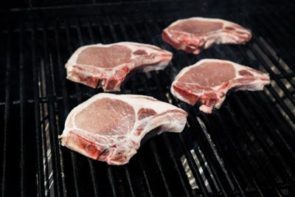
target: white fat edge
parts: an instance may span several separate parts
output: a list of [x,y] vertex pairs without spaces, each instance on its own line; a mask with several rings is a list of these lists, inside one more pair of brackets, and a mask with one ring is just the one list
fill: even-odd
[[241,41],[246,41],[240,38],[241,37],[234,35],[236,34],[232,34],[221,31],[218,36],[217,38],[216,36],[216,44],[227,44],[231,43],[236,44],[241,43]]
[[[235,23],[233,22],[220,19],[218,20],[222,21],[223,21],[223,28],[228,27],[232,27],[230,26],[237,25],[241,27],[239,28],[235,27],[236,30],[243,32],[247,34],[252,35],[252,34],[251,30],[237,23]],[[217,20],[219,19],[215,19]]]
[[[171,109],[166,109],[166,110],[162,112],[152,116],[145,118],[141,120],[137,120],[132,130],[127,134],[129,139],[140,144],[141,140],[150,132],[154,129],[160,126],[167,125],[165,126],[169,125],[169,129],[167,126],[166,130],[161,130],[157,132],[157,136],[158,135],[166,131],[167,132],[173,132],[178,133],[182,132],[186,124],[187,120],[187,115],[182,115],[184,116],[182,122],[181,120],[177,121],[173,121],[169,120],[166,116],[171,116],[171,114],[168,114]],[[141,131],[140,135],[135,135],[134,132],[136,132],[138,128],[138,127],[143,124],[144,124],[144,129]],[[179,113],[186,112],[179,108],[176,108],[178,109],[174,109],[179,111]],[[154,110],[155,110],[155,107],[149,107]],[[160,114],[167,112],[168,112],[167,114]],[[136,111],[138,112],[141,108],[140,108]],[[137,118],[137,114],[136,112],[136,116]],[[173,113],[173,117],[175,116]]]
[[[143,50],[149,54],[157,53],[161,53],[166,54],[171,56],[171,59],[168,61],[161,61],[158,65],[156,64],[152,65],[156,67],[160,65],[161,64],[166,64],[168,65],[172,58],[173,54],[171,52],[154,45],[140,43],[132,42],[120,42],[115,44],[119,45],[124,46],[128,48],[133,52],[137,50]],[[137,56],[132,53],[131,55],[131,59],[135,59],[139,56]]]
[[[156,99],[157,100],[148,100],[151,98],[155,99],[156,98],[137,95],[132,95],[135,97],[131,97],[128,95],[117,95],[122,98],[119,99],[121,99],[130,105],[134,107],[136,111],[138,111],[143,108],[152,108],[157,114],[162,113],[171,110],[177,110],[185,112],[184,110],[173,105]],[[142,100],[142,102],[139,102],[138,99]],[[157,102],[156,107],[155,106],[155,102]]]
[[171,93],[177,98],[189,104],[190,103],[186,98],[181,95],[176,91],[174,90],[173,85],[172,83],[170,90]]
[[163,61],[157,64],[154,64],[143,66],[142,70],[146,73],[146,72],[155,71],[163,70],[169,65],[170,61]]
[[246,85],[236,86],[235,90],[237,91],[241,90],[252,91],[262,91],[264,89],[265,85],[268,85],[269,83],[268,81],[260,80],[261,79],[257,79],[253,81],[254,82],[249,83]]
[[[183,130],[187,121],[186,120],[186,116],[183,117],[183,121],[179,120],[180,121],[175,121],[175,119],[171,118],[171,119],[166,117],[169,116],[171,116],[171,114],[159,114],[155,117],[148,118],[145,120],[145,119],[142,121],[147,121],[148,122],[144,128],[144,129],[140,136],[140,139],[144,138],[144,136],[154,129],[164,125],[166,126],[167,132],[181,133]],[[161,130],[157,133],[160,134],[166,130]],[[173,116],[174,117],[175,117],[174,113]]]
[[169,36],[167,37],[172,37],[172,35],[168,29],[169,26],[162,31],[164,32]]
[[140,43],[127,41],[122,42],[114,43],[115,44],[122,45],[128,47],[129,49],[131,45],[133,48],[134,46],[135,50],[142,48],[146,48],[145,49],[147,48],[151,50],[152,51],[162,50],[167,52],[169,52],[155,45],[148,44],[144,43]]
[[[187,18],[179,19],[170,24],[169,27],[172,26],[177,25],[179,23],[189,20],[193,20],[206,21],[215,22],[219,22],[223,24],[223,27],[228,26],[236,25],[240,26],[244,29],[247,29],[245,28],[239,24],[234,22],[218,18],[213,18],[197,17],[189,17],[191,18]],[[247,30],[246,32],[248,32]]]
[[[162,113],[166,111],[173,110],[177,110],[185,112],[185,111],[172,105],[155,99],[155,98],[147,96],[137,95],[119,95],[107,93],[100,93],[96,95],[95,95],[72,109],[67,118],[65,124],[65,128],[61,136],[62,137],[66,137],[68,134],[70,130],[78,130],[83,133],[82,134],[83,137],[87,137],[91,136],[91,138],[106,138],[106,136],[105,135],[95,134],[89,134],[89,132],[80,128],[76,126],[75,121],[74,121],[77,114],[86,108],[91,104],[97,100],[104,98],[106,98],[118,100],[123,101],[133,107],[135,119],[135,123],[132,128],[128,133],[124,135],[127,138],[135,138],[137,142],[140,142],[141,138],[139,139],[132,135],[132,134],[136,128],[140,125],[140,119],[138,122],[137,112],[142,108],[151,108],[157,112],[155,113]],[[67,125],[69,120],[71,116],[72,123],[71,121],[72,127],[67,128],[66,125]],[[115,138],[123,135],[119,134],[117,135],[112,135],[111,138]],[[156,104],[152,103],[157,101],[157,107],[150,107]],[[143,102],[141,103],[138,102],[138,99],[143,99]],[[147,100],[148,99],[153,99],[153,101]]]
[[[269,78],[269,74],[261,71],[257,69],[253,68],[249,66],[242,65],[234,62],[228,61],[226,61],[233,64],[236,72],[236,78],[240,77],[244,77],[240,75],[239,72],[239,71],[244,70],[248,71],[253,74],[256,79],[258,80],[262,77],[266,77]],[[256,71],[261,72],[261,74],[256,72],[251,71],[254,70],[258,70]]]
[[[127,47],[128,48],[133,52],[140,49],[146,51],[148,54],[159,53],[159,52],[165,54],[170,55],[171,57],[170,59],[165,61],[163,60],[162,59],[159,63],[155,64],[152,62],[149,64],[137,65],[133,65],[133,67],[142,67],[141,69],[145,72],[149,72],[153,70],[162,70],[166,68],[169,64],[171,60],[173,55],[171,52],[154,45],[139,43],[133,42],[129,42],[125,41],[127,42],[123,42],[115,43],[115,44]],[[134,60],[139,57],[132,53],[131,55],[131,59]]]

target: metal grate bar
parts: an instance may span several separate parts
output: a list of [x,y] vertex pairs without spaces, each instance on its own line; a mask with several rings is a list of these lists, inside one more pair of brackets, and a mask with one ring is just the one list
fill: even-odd
[[112,168],[109,166],[107,168],[108,178],[111,186],[112,196],[116,197],[117,195],[118,197],[116,186],[114,179],[114,176]]
[[[56,49],[57,61],[58,65],[59,81],[62,88],[62,94],[64,110],[63,112],[64,118],[69,112],[68,93],[65,84],[65,75],[64,68],[59,65],[61,65],[63,64],[61,58],[60,44],[59,44],[61,40],[59,36],[59,32],[58,23],[54,31],[54,37]],[[67,190],[64,176],[62,176],[62,181],[63,195],[64,197],[68,196],[67,194]],[[60,160],[61,166],[61,170],[63,174],[64,172],[63,161],[64,161],[62,153],[61,156],[61,162]],[[64,120],[63,118],[60,119]],[[76,190],[76,189],[77,188],[73,189]]]
[[33,73],[34,91],[34,108],[35,120],[36,126],[35,124],[36,140],[37,160],[37,165],[38,171],[37,178],[38,193],[43,196],[45,193],[44,183],[43,166],[42,144],[41,139],[40,117],[39,102],[39,95],[38,78],[39,68],[36,64],[37,60],[36,53],[36,34],[33,26],[33,30],[31,32],[32,54]]
[[26,189],[24,181],[25,176],[24,172],[26,165],[25,167],[25,162],[24,157],[25,159],[24,144],[24,65],[23,46],[23,33],[22,29],[23,29],[21,26],[21,30],[19,36],[20,36],[19,41],[19,81],[20,81],[19,86],[19,90],[20,110],[20,166],[20,186],[21,196],[25,196],[26,192],[25,191]]
[[[73,179],[75,191],[75,196],[78,197],[80,196],[80,192],[79,181],[78,174],[77,159],[75,153],[71,152],[70,154],[72,167],[73,169]],[[66,38],[67,48],[67,54],[69,54],[69,55],[74,51],[72,46],[71,45],[71,39],[70,32],[68,24],[66,24],[65,29]],[[65,76],[64,74],[63,78]]]
[[10,91],[11,69],[11,59],[10,61],[11,53],[10,55],[11,47],[11,40],[10,33],[7,34],[6,50],[7,54],[6,55],[5,77],[5,106],[3,120],[4,118],[3,138],[3,150],[2,156],[3,154],[2,163],[2,168],[1,187],[1,196],[5,196],[6,192],[6,179],[7,151],[8,153],[7,146],[7,139],[8,125],[8,121],[10,113],[10,96],[11,98]]
[[[260,106],[256,104],[258,102],[254,102],[252,98],[250,97],[249,96],[250,102],[249,101],[246,103],[251,103],[256,106],[253,108],[256,109],[261,109],[256,111],[261,114],[257,116],[257,119],[261,119],[262,116],[262,122],[268,123],[270,124],[264,124],[267,128],[264,129],[267,130],[272,131],[276,126],[272,124],[272,123],[271,119],[264,119],[269,116],[267,115],[270,113],[266,112],[263,112],[265,108],[260,108]],[[286,149],[286,150],[279,152],[281,153],[276,156],[280,156],[280,154],[284,155],[285,151],[286,151],[290,150],[291,151],[290,148],[288,148],[288,142],[287,144],[285,140],[281,141],[280,141],[275,145],[277,145],[281,148],[279,149]],[[285,164],[284,159],[283,161],[281,157],[276,159],[272,159],[274,162],[275,165],[277,163],[274,161],[280,160],[281,162],[281,163]],[[274,151],[272,150],[267,150],[266,149],[265,154],[268,155]],[[276,169],[288,169],[291,167],[284,166],[283,167],[279,167]],[[277,139],[281,139],[283,137],[279,136],[279,138],[275,137],[273,137],[273,140],[277,141]],[[269,146],[264,143],[264,139],[262,139],[261,142],[265,147]],[[253,120],[248,122],[249,125],[251,125],[250,123],[256,120],[254,118]],[[239,109],[243,107],[243,104],[239,104]],[[285,125],[280,123],[276,125],[280,125],[279,127],[283,127],[281,125]],[[294,159],[294,153],[292,152],[289,153],[293,156]],[[287,150],[284,146],[281,145],[283,145],[287,146]],[[285,174],[288,175],[290,173],[286,172]],[[286,158],[289,158],[290,154],[289,156],[286,156]],[[258,138],[260,137],[256,136],[257,139],[260,139]],[[294,164],[291,164],[289,165],[294,166]],[[280,174],[284,174],[284,173],[281,172]],[[253,127],[252,130],[255,130]],[[288,177],[289,179],[292,177]],[[262,131],[261,131],[262,133],[264,132]],[[279,150],[278,147],[277,150]],[[293,160],[292,160],[290,161],[295,161]],[[261,95],[260,93],[259,95]],[[286,131],[288,131],[287,129]],[[249,115],[249,112],[248,113]]]
[[[223,132],[217,137],[221,137],[224,132],[226,136],[230,143],[228,145],[233,147],[229,149],[234,152],[235,156],[235,164],[231,166],[235,169],[234,165],[235,167],[236,165],[239,169],[236,170],[238,170],[240,175],[246,183],[246,187],[249,187],[252,183],[258,192],[259,190],[260,196],[263,196],[261,190],[262,190],[259,185],[255,184],[255,182],[253,179],[254,176],[257,180],[257,176],[251,172],[254,172],[254,170],[248,161],[247,156],[242,152],[237,151],[243,149],[241,148],[237,145],[235,141],[236,141],[231,133],[228,133],[233,129],[235,133],[237,129],[238,131],[242,130],[237,123],[236,116],[231,113],[231,110],[229,110],[230,115],[229,117],[229,121],[225,121],[218,112],[216,115],[217,119],[218,128],[221,128]],[[229,123],[234,124],[234,128],[231,128],[227,126]],[[241,191],[243,195],[245,195],[243,189],[242,190],[240,185],[240,189],[239,190]],[[247,188],[244,188],[245,192],[247,192]],[[235,181],[238,183],[238,180]]]
[[[277,124],[280,129],[286,133],[290,134],[290,132],[288,131],[292,130],[292,126],[289,125],[291,124],[287,121],[285,119],[278,110],[274,112],[275,108],[271,107],[268,107],[263,109],[270,109],[272,116],[276,121],[277,119]],[[283,137],[280,135],[279,137],[285,142],[289,140],[288,139]],[[233,57],[234,53],[232,50],[229,50],[229,52]],[[271,102],[271,101],[267,101],[268,105],[273,102]],[[288,143],[285,144],[293,144],[292,143],[292,142]],[[266,114],[269,114],[269,111],[267,111]],[[294,155],[294,153],[291,152],[289,153]],[[244,57],[247,57],[246,53]],[[290,135],[289,138],[290,136],[292,140],[292,138]],[[269,122],[272,123],[272,122],[273,121]],[[294,134],[293,137],[294,139]],[[260,95],[259,93],[258,95]],[[253,103],[255,103],[254,101]],[[274,126],[276,125],[272,125]],[[276,127],[272,127],[274,128]],[[284,144],[286,143],[282,143]]]
[[[275,150],[275,147],[269,147],[269,138],[267,139],[268,143],[265,142],[265,137],[263,136],[257,136],[257,139],[261,141],[260,143],[265,145],[264,146],[269,149],[267,150],[265,150],[265,155],[269,157],[273,157],[269,154],[276,154],[275,156],[278,158],[273,158],[269,159],[274,162],[271,162],[278,167],[276,169],[280,171],[279,173],[275,173],[278,174],[283,175],[289,180],[287,181],[291,181],[292,177],[291,179],[290,174],[291,166],[294,166],[294,160],[288,160],[289,156],[284,153],[286,153],[285,151],[281,151]],[[270,127],[267,123],[265,130],[273,131],[273,129],[275,126],[276,125],[271,125],[274,127]],[[288,152],[290,152],[289,148],[284,147],[280,146],[280,148],[287,151]],[[271,120],[264,118],[263,117],[262,121],[271,121]],[[287,165],[287,161],[291,161],[291,164]],[[260,107],[260,110],[257,110],[258,112],[263,111]],[[258,116],[258,118],[261,117],[261,112]],[[288,183],[291,184],[294,188],[294,183]],[[256,106],[254,107],[258,107],[254,109],[259,109],[259,106]],[[253,99],[250,99],[252,103],[254,102]],[[280,142],[275,145],[280,145],[281,142]],[[274,138],[273,142],[275,142],[276,139]],[[281,161],[277,163],[276,161]],[[293,156],[295,155],[290,154]],[[255,129],[253,128],[252,128],[253,130]],[[285,156],[285,158],[282,157]]]
[[132,182],[131,177],[129,171],[129,170],[125,165],[124,168],[125,174],[127,178],[128,184],[130,191],[131,196],[134,197],[136,196],[134,191]]
[[[281,99],[278,93],[271,87],[266,87],[266,88],[276,100],[280,106],[288,116],[292,122],[295,122],[295,118],[294,115],[288,107]],[[245,54],[244,54],[243,50],[241,53],[247,56],[250,54]],[[253,56],[255,55],[251,52],[248,52],[252,55],[251,56],[254,55]],[[286,90],[284,92],[288,91],[288,89],[287,91],[285,87],[284,89]],[[250,57],[248,58],[252,59]],[[252,62],[251,60],[250,62]]]
[[[256,44],[252,44],[254,45],[251,45],[251,48],[254,53],[254,54],[260,61],[267,72],[271,74],[269,75],[275,75],[275,73],[271,70],[269,66],[266,65],[272,64],[267,60],[265,55],[261,50]],[[276,80],[276,82],[278,85],[283,91],[286,96],[291,102],[294,106],[295,104],[295,103],[294,99],[291,94],[290,94],[288,89],[286,87],[281,80]],[[289,79],[288,81],[290,82]]]
[[[190,151],[188,151],[188,148],[185,142],[185,140],[181,134],[179,137],[179,141],[180,140],[183,150],[184,148],[184,154],[187,159],[190,169],[191,169],[194,176],[197,180],[200,187],[201,191],[204,196],[208,196],[208,191],[207,193],[206,187],[203,182],[201,175],[199,173],[198,166],[196,164]],[[183,131],[186,132],[188,132],[188,130]]]
[[58,134],[56,125],[55,110],[55,104],[53,99],[55,95],[54,92],[54,85],[51,73],[53,72],[50,69],[50,65],[48,65],[48,62],[50,62],[48,47],[48,37],[47,32],[44,27],[44,30],[41,32],[43,44],[43,55],[44,59],[42,59],[44,62],[45,80],[46,94],[48,97],[48,105],[49,125],[49,129],[50,133],[49,133],[51,145],[51,152],[52,156],[51,159],[53,163],[55,171],[52,172],[55,180],[53,184],[54,184],[54,191],[56,196],[62,196],[61,191],[60,184],[62,180],[61,179],[60,174],[61,176],[61,171],[59,161],[60,161],[59,148],[58,140],[57,138]]
[[[98,192],[97,189],[97,184],[98,186],[96,179],[95,174],[93,161],[89,159],[87,159],[87,160],[89,166],[91,178],[92,181],[93,191],[95,195],[96,197]],[[81,24],[78,23],[77,26],[76,30],[78,35],[78,42],[80,46],[84,45],[85,44],[82,38],[81,29]],[[78,97],[78,102],[80,103],[82,102],[82,98],[80,97]],[[78,95],[82,95],[81,91],[79,90],[78,89],[79,93]],[[91,40],[91,43],[94,43],[94,40]],[[90,31],[87,33],[91,34]]]
[[[262,152],[266,153],[265,146],[266,146],[263,142],[262,140],[256,139],[255,140],[253,143],[250,141],[253,141],[252,136],[254,135],[255,137],[255,133],[252,134],[252,135],[248,135],[248,137],[247,139],[249,144],[253,144],[248,146],[251,151],[254,159],[258,165],[260,170],[269,181],[270,179],[270,183],[274,189],[275,189],[277,194],[282,195],[282,194],[278,187],[277,188],[276,180],[273,178],[275,177],[273,173],[273,166],[266,165],[261,161],[259,160],[263,160],[259,156],[256,150],[253,147],[257,144],[255,143],[259,144],[259,148],[256,148],[260,151],[264,151]],[[252,120],[251,119],[244,123],[244,127],[246,127],[247,129],[248,130],[252,130],[251,129],[255,131],[255,129],[248,126],[248,128],[247,127]],[[241,104],[240,105],[239,104],[240,110],[245,111],[244,116],[247,117],[247,112],[249,113],[250,112],[245,109],[241,109]],[[237,98],[237,102],[239,102],[239,101]],[[263,158],[264,161],[266,158]],[[266,156],[269,157],[269,155]]]
[[[220,127],[227,133],[227,137],[229,138],[231,142],[230,144],[234,146],[235,150],[243,150],[251,151],[250,156],[245,155],[244,152],[240,151],[235,151],[240,159],[238,164],[236,165],[242,166],[245,162],[247,167],[243,167],[243,171],[249,176],[250,174],[250,179],[254,179],[251,177],[253,177],[257,180],[259,180],[259,175],[255,174],[255,171],[251,166],[255,165],[253,164],[261,166],[260,162],[254,156],[256,151],[251,148],[253,146],[251,141],[251,136],[247,135],[247,134],[249,130],[247,123],[243,124],[243,126],[239,126],[239,124],[237,124],[238,120],[236,119],[237,115],[233,113],[232,109],[227,111],[230,115],[230,120],[226,121],[224,117],[223,119],[219,113],[218,112],[216,116]],[[226,125],[230,123],[229,122],[233,123],[237,129],[238,132],[240,132],[241,138],[246,141],[247,147],[237,147],[235,141],[236,140],[231,137],[235,135],[225,131],[229,131],[233,130],[229,128],[228,129]],[[259,185],[255,184],[254,180],[251,180],[256,188],[259,192],[262,197],[263,195],[264,188],[262,188]],[[242,119],[245,119],[244,118],[246,114],[244,113],[241,115],[240,113],[239,116],[243,117]],[[264,178],[266,175],[264,172]],[[250,163],[247,161],[249,159]],[[263,168],[262,167],[262,171],[263,173]]]
[[153,192],[151,188],[150,182],[145,169],[144,168],[141,160],[139,160],[139,164],[143,174],[145,182],[149,196],[152,197],[154,196]]
[[[281,129],[286,131],[284,132],[291,133],[289,132],[288,131],[293,128],[291,127],[289,122],[285,121],[284,122],[285,118],[282,116],[280,116],[280,112],[277,111],[272,113],[274,115],[271,117],[274,117],[279,121],[277,125],[281,128],[283,128]],[[227,49],[229,54],[231,54],[232,58],[234,56],[234,52],[230,49],[229,48]],[[250,62],[250,57],[245,54],[244,57],[248,57]],[[273,107],[269,107],[269,109],[273,109],[271,111],[275,110],[274,109]],[[272,101],[268,101],[267,103],[272,103]],[[287,127],[289,126],[289,128],[284,128],[284,127],[288,126]],[[262,95],[258,93],[257,95]],[[266,114],[269,114],[267,111]],[[266,107],[265,109],[267,109]]]
[[[233,190],[234,193],[239,193],[243,195],[245,195],[245,191],[242,189],[241,182],[242,181],[241,179],[237,180],[236,178],[232,178],[234,179],[234,182],[232,183],[236,183],[235,186],[237,187],[233,188]],[[226,128],[226,129],[220,126],[216,126],[219,124],[217,123],[212,121],[213,116],[212,118],[209,119],[205,118],[204,121],[205,124],[209,125],[213,124],[217,129],[218,127],[220,131],[218,132],[224,132],[224,130],[228,130],[228,128]],[[215,139],[212,139],[215,143],[219,151],[220,150],[222,157],[222,158],[226,159],[227,157],[227,156],[226,152],[222,151],[221,147],[223,147],[222,146],[218,140],[216,136]],[[231,169],[234,169],[230,167],[228,163],[223,164],[228,167],[228,172],[231,177],[236,177],[234,170]],[[237,160],[239,160],[241,156],[238,154],[236,150],[234,152],[237,156]],[[208,127],[208,129],[210,129],[214,128],[213,125],[212,127]],[[229,144],[236,148],[238,148],[234,146],[236,145]],[[232,142],[230,137],[229,141]],[[243,166],[238,166],[241,167]],[[221,136],[223,136],[222,134]],[[227,137],[229,137],[228,135]],[[224,143],[226,143],[225,141]],[[227,146],[229,146],[228,144]],[[208,120],[205,120],[206,119]],[[244,178],[245,180],[245,177]],[[248,183],[248,180],[247,181]],[[236,191],[237,190],[239,191]]]
[[[223,173],[227,182],[229,189],[228,187],[227,191],[234,191],[235,187],[233,183],[230,178],[230,176],[231,176],[226,167],[224,163],[224,162],[221,151],[215,147],[217,146],[216,142],[213,142],[212,139],[211,135],[209,133],[210,124],[206,121],[208,121],[204,115],[202,118],[197,119],[199,123],[204,136],[211,150],[212,151],[216,161],[217,161],[219,166]],[[200,124],[203,122],[199,122],[202,120],[207,122],[207,124]]]

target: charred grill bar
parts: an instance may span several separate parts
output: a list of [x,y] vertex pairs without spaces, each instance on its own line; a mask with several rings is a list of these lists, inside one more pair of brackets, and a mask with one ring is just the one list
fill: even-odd
[[[1,196],[171,196],[291,196],[295,194],[295,71],[293,64],[295,60],[294,23],[294,3],[286,5],[282,2],[274,4],[258,5],[254,8],[245,3],[245,8],[216,5],[216,9],[209,9],[211,4],[186,1],[180,9],[179,2],[161,1],[121,3],[97,4],[93,1],[94,6],[85,5],[64,7],[40,7],[32,1],[31,10],[24,9],[1,12],[0,49],[0,62],[2,70],[0,74],[0,161],[0,180]],[[104,163],[91,160],[61,147],[57,137],[63,130],[65,118],[73,107],[100,91],[65,80],[64,64],[78,46],[94,43],[111,43],[125,40],[150,43],[174,52],[173,62],[165,70],[133,75],[122,87],[122,93],[129,93],[149,95],[188,110],[189,114],[187,126],[182,134],[173,134],[165,133],[146,142],[128,165],[119,167],[109,166]],[[221,109],[210,115],[206,115],[174,98],[169,91],[173,78],[182,67],[192,64],[201,58],[220,58],[255,67],[269,73],[273,81],[263,92],[237,92],[229,95]],[[225,45],[215,46],[195,56],[172,49],[162,41],[160,36],[162,29],[176,19],[199,15],[207,17],[218,17],[237,22],[253,30],[254,39],[248,44],[241,46]],[[122,5],[127,6],[121,10]]]

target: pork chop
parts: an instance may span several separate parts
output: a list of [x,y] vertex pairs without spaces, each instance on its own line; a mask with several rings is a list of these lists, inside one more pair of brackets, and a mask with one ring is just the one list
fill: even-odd
[[181,100],[191,105],[195,105],[197,102],[201,103],[200,110],[206,113],[211,113],[213,108],[220,108],[225,98],[228,91],[233,88],[236,90],[248,90],[253,91],[258,90],[262,90],[264,86],[270,83],[269,75],[249,67],[238,64],[230,61],[215,59],[203,59],[195,64],[182,69],[175,79],[171,86],[171,93]]
[[140,146],[142,139],[152,132],[158,134],[166,131],[178,133],[182,131],[186,123],[186,119],[187,113],[181,109],[167,103],[159,101],[152,97],[137,95],[118,95],[107,93],[100,93],[74,108],[69,114],[66,120],[63,134],[60,136],[62,145],[93,159],[107,162],[108,164],[119,165],[126,164],[134,154],[135,155]]
[[76,82],[81,83],[90,87],[95,88],[101,87],[106,91],[119,91],[120,87],[126,76],[130,72],[140,68],[145,72],[148,72],[152,70],[160,70],[165,68],[169,63],[173,54],[156,46],[132,42],[121,42],[106,45],[100,44],[88,45],[81,47],[75,51],[68,61],[65,66],[67,70],[67,79]]
[[187,52],[195,54],[199,54],[202,49],[209,48],[213,43],[220,44],[224,44],[228,43],[235,44],[241,44],[245,43],[250,40],[252,36],[250,31],[239,25],[235,23],[220,19],[205,18],[199,17],[195,17],[191,18],[178,20],[174,22],[163,30],[162,36],[163,40],[172,46],[177,49],[183,50]]

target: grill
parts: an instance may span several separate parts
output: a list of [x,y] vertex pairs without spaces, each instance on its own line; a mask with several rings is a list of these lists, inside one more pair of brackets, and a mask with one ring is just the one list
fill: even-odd
[[[89,4],[52,7],[40,7],[29,0],[29,8],[1,10],[0,50],[1,50],[0,62],[2,70],[0,74],[0,158],[1,196],[133,196],[294,196],[295,190],[295,66],[294,15],[294,2],[286,4],[282,1],[266,5],[259,3],[251,5],[245,1],[237,3],[217,4],[195,1],[185,1],[180,7],[180,1],[144,1],[100,3],[92,0]],[[64,64],[77,47],[92,43],[108,43],[126,40],[155,44],[174,53],[172,64],[163,71],[155,71],[146,74],[140,73],[133,76],[124,84],[121,93],[128,93],[149,95],[183,108],[189,112],[188,123],[183,133],[179,134],[165,133],[145,142],[127,166],[109,166],[102,162],[93,161],[60,146],[58,136],[62,132],[65,119],[72,108],[102,90],[95,90],[66,80]],[[211,115],[206,115],[174,98],[169,91],[170,85],[175,76],[182,67],[192,64],[201,58],[220,58],[251,66],[269,73],[273,82],[261,92],[238,92],[228,95],[223,107]],[[213,47],[196,56],[172,49],[161,40],[161,30],[174,20],[197,15],[222,18],[234,21],[248,27],[253,31],[254,37],[251,42],[244,46],[222,45]]]

